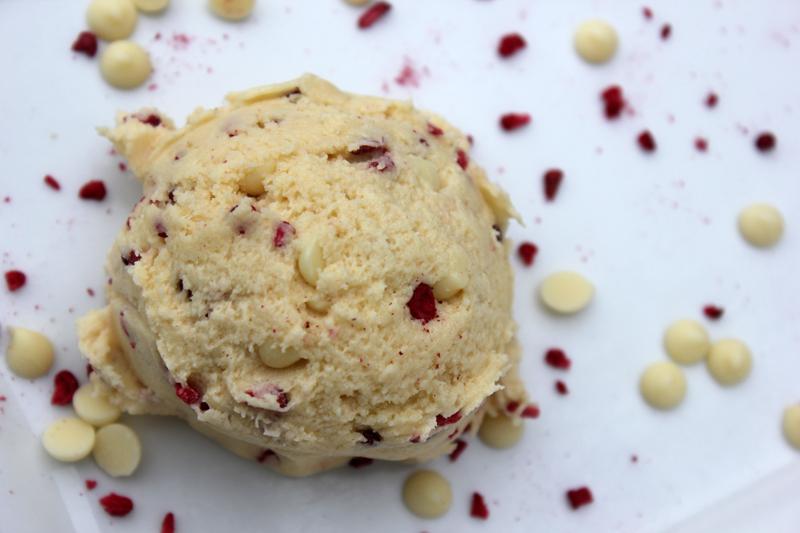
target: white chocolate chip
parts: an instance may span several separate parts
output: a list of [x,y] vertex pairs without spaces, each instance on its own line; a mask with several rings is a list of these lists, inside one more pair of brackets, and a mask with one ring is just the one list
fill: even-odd
[[43,335],[37,332],[23,328],[11,327],[9,330],[11,338],[6,354],[6,360],[10,370],[22,378],[33,379],[40,377],[48,373],[53,363],[54,351],[51,342]]
[[712,376],[719,384],[727,386],[738,384],[748,376],[752,367],[752,359],[750,351],[746,344],[736,339],[724,339],[713,344],[710,350],[707,360],[707,367]]
[[285,368],[294,364],[302,358],[297,350],[290,347],[285,350],[281,350],[280,346],[273,346],[267,342],[258,348],[258,353],[261,360],[268,367],[280,369]]
[[800,450],[800,403],[786,408],[783,414],[782,423],[783,434],[790,445],[799,450]]
[[462,291],[467,284],[467,276],[464,271],[454,270],[441,277],[433,286],[433,293],[435,298],[440,301],[448,300]]
[[574,314],[585,308],[592,299],[594,292],[594,286],[585,278],[576,272],[562,271],[548,276],[539,287],[539,295],[542,302],[552,311],[562,314]]
[[331,303],[323,296],[319,294],[314,294],[306,303],[307,307],[314,311],[318,313],[324,313],[328,311],[330,307]]
[[47,453],[57,460],[64,462],[75,462],[81,460],[90,454],[95,443],[95,431],[92,426],[77,418],[67,417],[55,421],[46,429],[42,436],[42,442]]
[[482,422],[479,431],[479,436],[482,442],[488,446],[499,449],[504,449],[509,448],[517,444],[522,437],[524,430],[524,426],[522,422],[519,418],[513,418],[502,414],[495,417],[486,415]]
[[133,0],[136,8],[140,11],[150,14],[158,13],[165,10],[168,7],[170,0]]
[[122,424],[116,423],[103,427],[97,431],[94,447],[92,452],[95,461],[99,467],[112,477],[120,477],[131,476],[138,466],[141,458],[141,444],[135,432],[129,427]]
[[127,38],[132,34],[137,24],[138,14],[131,0],[92,0],[87,9],[86,18],[88,26],[99,38],[109,41],[114,41]]
[[251,13],[255,4],[255,0],[209,0],[209,6],[213,13],[222,18],[233,21],[240,20],[248,17]]
[[618,46],[618,38],[616,30],[609,24],[602,20],[592,19],[584,22],[579,25],[575,33],[574,40],[574,45],[577,52],[581,58],[590,63],[597,64],[608,62],[615,54]]
[[301,275],[306,282],[312,286],[316,286],[322,267],[322,251],[317,238],[311,238],[301,244],[300,253],[298,257],[298,267]]
[[683,319],[675,322],[670,325],[665,332],[664,337],[664,345],[667,352],[671,359],[677,363],[685,365],[697,363],[706,357],[710,349],[710,342],[709,337],[704,327],[698,321],[687,319]]
[[90,382],[81,386],[75,393],[73,397],[73,407],[77,415],[83,420],[97,427],[101,427],[112,423],[118,419],[121,414],[121,410],[112,404],[105,398],[96,394],[95,388],[94,384]]
[[403,500],[409,511],[422,518],[434,518],[444,515],[449,509],[452,502],[452,492],[449,482],[442,476],[436,472],[429,470],[419,470],[410,475],[406,480],[403,487]]
[[739,230],[743,238],[752,245],[758,247],[770,247],[779,241],[784,231],[784,221],[782,215],[778,209],[771,205],[767,204],[754,204],[747,207],[740,212],[738,219],[738,224]]
[[139,45],[130,41],[114,41],[104,50],[100,59],[100,67],[103,78],[112,86],[122,89],[131,89],[142,85],[149,77],[152,71],[152,67],[148,53]]
[[677,407],[685,398],[687,386],[685,377],[681,368],[672,362],[665,361],[654,363],[647,367],[640,378],[640,392],[647,403],[653,407],[662,410],[668,410]]
[[245,194],[252,197],[257,197],[265,193],[264,178],[261,173],[254,171],[248,171],[239,179],[239,189]]

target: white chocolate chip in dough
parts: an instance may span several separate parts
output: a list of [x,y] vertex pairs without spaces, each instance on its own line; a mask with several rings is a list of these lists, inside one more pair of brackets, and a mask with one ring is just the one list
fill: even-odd
[[253,197],[257,197],[265,193],[264,178],[259,172],[249,171],[242,176],[239,181],[239,187],[240,191],[249,196]]
[[640,378],[640,392],[647,403],[656,409],[667,410],[677,407],[685,398],[687,386],[684,374],[680,367],[671,362],[663,361],[654,363],[647,367]]
[[299,352],[295,349],[290,347],[283,351],[279,346],[275,346],[269,343],[266,343],[258,348],[258,353],[261,360],[268,367],[279,369],[285,368],[291,366],[302,358]]
[[418,470],[410,475],[405,481],[402,493],[404,502],[409,511],[422,518],[436,518],[446,513],[450,508],[452,501],[452,492],[449,482],[437,472],[430,470]]
[[671,359],[677,363],[685,365],[695,364],[706,357],[711,346],[708,334],[703,326],[697,320],[683,319],[674,322],[666,330],[664,336],[664,346]]
[[309,285],[316,286],[322,267],[322,252],[320,244],[316,238],[311,238],[301,243],[300,253],[297,260],[300,273],[303,278]]
[[92,0],[87,9],[86,18],[88,26],[99,38],[109,41],[114,41],[127,38],[132,34],[137,24],[138,14],[131,0]]
[[738,218],[738,224],[739,230],[743,238],[749,243],[754,246],[764,248],[772,246],[780,240],[784,230],[784,220],[782,215],[778,209],[771,205],[767,204],[752,204],[741,211]]
[[502,449],[510,448],[519,442],[523,435],[524,431],[524,426],[521,420],[515,417],[513,418],[502,414],[498,416],[487,416],[482,420],[479,432],[479,437],[484,444],[493,448]]
[[81,460],[90,454],[95,443],[95,431],[93,427],[82,420],[72,417],[68,417],[57,420],[48,426],[42,436],[42,442],[47,453],[57,460],[64,462],[75,462]]
[[256,0],[209,0],[209,6],[214,14],[224,19],[234,21],[241,20],[246,18],[251,14]]
[[617,33],[613,26],[602,20],[596,19],[592,19],[584,22],[579,25],[575,33],[574,40],[574,45],[579,56],[587,62],[595,64],[605,63],[612,59],[616,52],[618,45],[618,38]]
[[456,251],[450,254],[450,259],[445,272],[434,284],[433,289],[434,296],[437,300],[442,301],[447,300],[455,296],[467,286],[468,280],[467,269],[468,271],[468,260],[464,253],[457,249]]
[[735,339],[724,339],[712,344],[707,360],[707,367],[713,378],[721,385],[728,386],[737,384],[744,380],[750,373],[752,366],[752,357],[749,348],[742,341]]
[[594,287],[586,278],[576,272],[562,271],[550,275],[539,285],[539,295],[541,300],[551,311],[562,314],[574,314],[585,308],[590,302],[594,293]]
[[47,374],[52,366],[54,355],[53,347],[50,341],[43,335],[37,332],[23,328],[11,327],[9,330],[11,339],[6,354],[6,361],[10,370],[18,376],[28,379],[34,379]]
[[140,11],[149,14],[153,14],[158,13],[164,11],[168,6],[171,0],[133,0],[136,8]]
[[148,53],[139,45],[131,41],[114,41],[104,50],[100,59],[100,67],[103,78],[112,86],[122,89],[133,89],[143,84],[149,77],[152,71],[152,67]]
[[123,477],[132,475],[140,463],[141,455],[141,445],[137,435],[131,428],[123,424],[116,423],[105,426],[97,431],[94,447],[92,452],[95,461],[99,467],[112,477]]
[[782,427],[783,433],[786,439],[791,446],[800,451],[800,404],[796,404],[788,407],[784,410],[782,421]]
[[96,394],[95,388],[94,384],[90,382],[81,386],[75,393],[73,397],[73,407],[77,415],[83,420],[97,427],[101,427],[112,423],[118,419],[121,414],[121,410],[112,404],[105,398]]

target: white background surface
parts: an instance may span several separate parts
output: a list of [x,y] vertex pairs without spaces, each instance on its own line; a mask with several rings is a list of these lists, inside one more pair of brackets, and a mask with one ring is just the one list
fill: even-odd
[[[800,399],[800,230],[800,92],[800,4],[793,0],[653,2],[654,21],[643,20],[640,1],[453,0],[430,2],[397,1],[390,16],[365,33],[354,29],[358,11],[337,0],[261,1],[253,18],[243,24],[228,24],[210,17],[199,0],[175,0],[165,17],[142,17],[134,37],[152,52],[157,89],[122,93],[102,83],[95,60],[74,56],[68,48],[83,25],[84,1],[0,0],[0,197],[11,196],[11,203],[0,203],[0,268],[22,268],[29,276],[28,286],[13,295],[0,288],[0,322],[43,330],[58,346],[54,371],[66,367],[85,379],[76,341],[74,318],[102,303],[102,258],[140,190],[92,128],[111,124],[115,110],[155,104],[180,122],[196,105],[216,106],[226,92],[315,72],[347,90],[405,98],[444,115],[477,139],[471,156],[509,190],[528,227],[513,226],[510,237],[536,241],[541,251],[533,269],[518,269],[515,308],[525,355],[522,371],[543,416],[528,423],[524,442],[508,452],[490,451],[475,439],[457,463],[440,460],[432,465],[452,481],[455,504],[445,519],[421,522],[403,509],[399,489],[410,467],[378,464],[361,470],[346,469],[303,480],[284,479],[230,455],[174,419],[129,419],[143,441],[145,458],[134,478],[110,480],[88,460],[74,467],[55,464],[40,448],[38,436],[49,421],[70,411],[49,406],[51,376],[32,383],[13,378],[0,364],[0,459],[0,531],[157,531],[164,512],[175,511],[179,531],[428,531],[657,532],[683,522],[682,531],[796,531],[800,522],[800,455],[785,444],[778,428],[783,407]],[[751,345],[755,362],[750,380],[728,391],[715,385],[703,367],[688,368],[689,394],[675,413],[654,413],[638,399],[637,378],[646,363],[665,358],[659,339],[667,322],[684,316],[702,319],[700,308],[709,301],[726,307],[724,319],[708,326],[712,337],[737,336]],[[597,284],[593,307],[576,318],[557,319],[544,314],[534,301],[533,288],[548,272],[568,268],[581,271]],[[775,203],[787,218],[787,235],[773,251],[748,248],[735,230],[738,209],[758,199]],[[620,32],[621,50],[612,64],[598,68],[580,63],[570,46],[576,24],[594,15],[610,20]],[[621,83],[636,113],[612,124],[602,118],[598,92],[611,83]],[[137,509],[124,519],[111,519],[100,508],[96,499],[111,489],[133,497]],[[551,165],[565,169],[565,183],[555,203],[543,205],[539,176]],[[523,32],[530,46],[511,61],[499,61],[495,51],[500,34]],[[530,111],[534,124],[512,135],[498,131],[497,116],[507,111]],[[574,360],[567,375],[545,367],[540,357],[547,346],[563,346]],[[573,513],[566,505],[564,490],[586,484],[592,488],[596,503]],[[102,204],[77,199],[81,183],[104,178],[111,192]],[[469,496],[474,489],[486,495],[492,515],[487,523],[468,517]],[[764,157],[751,147],[755,131],[770,129],[778,135],[778,150]],[[407,58],[422,72],[418,88],[401,88],[394,80]],[[659,145],[655,155],[642,155],[632,139],[644,127],[652,130]],[[710,138],[710,152],[699,155],[691,144],[698,134]],[[711,88],[720,94],[720,106],[708,111],[701,102]],[[63,191],[53,192],[41,183],[46,172],[58,177]],[[552,383],[559,377],[569,384],[569,396],[556,396]],[[662,23],[672,23],[672,38],[664,43],[657,34]],[[173,44],[174,31],[192,37],[187,47]],[[98,479],[99,488],[85,495],[85,478]]]

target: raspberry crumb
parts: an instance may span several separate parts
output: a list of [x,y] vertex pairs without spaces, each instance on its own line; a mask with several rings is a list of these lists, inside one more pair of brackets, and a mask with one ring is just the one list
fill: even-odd
[[7,287],[10,292],[14,292],[18,290],[23,287],[26,283],[27,278],[25,274],[21,271],[17,270],[13,270],[5,272],[5,279]]
[[701,152],[706,152],[708,148],[708,140],[702,137],[697,137],[694,142],[694,145],[697,150]]
[[79,387],[78,381],[74,374],[68,370],[60,370],[54,377],[54,389],[51,398],[51,404],[62,406],[68,405],[72,402],[73,396]]
[[457,164],[464,170],[466,170],[469,164],[469,158],[465,151],[461,149],[457,149]]
[[182,385],[176,382],[174,385],[176,396],[188,405],[191,405],[199,402],[201,397],[200,392],[188,385]]
[[508,113],[501,116],[499,121],[501,128],[505,131],[513,131],[523,127],[529,124],[531,120],[529,113]]
[[362,468],[373,464],[374,460],[370,458],[364,457],[354,457],[349,460],[348,465],[353,468]]
[[470,510],[470,516],[480,519],[484,520],[488,519],[489,515],[489,511],[484,499],[482,495],[477,492],[473,492]]
[[656,143],[654,138],[652,134],[649,130],[643,130],[637,137],[637,142],[641,149],[646,152],[654,152],[656,148]]
[[293,238],[295,234],[295,229],[288,221],[282,221],[277,225],[273,239],[273,246],[276,248],[281,248]]
[[543,180],[543,184],[545,199],[548,201],[554,201],[563,180],[563,172],[559,169],[549,169],[544,173]]
[[461,439],[457,439],[455,442],[456,447],[449,455],[449,461],[453,462],[457,461],[466,448],[467,448],[468,444],[465,440]]
[[672,29],[670,24],[665,24],[661,27],[660,34],[662,40],[667,40],[669,39],[671,35]]
[[98,47],[98,42],[94,33],[87,31],[81,32],[73,43],[71,49],[76,52],[85,54],[89,57],[95,57]]
[[604,103],[604,112],[607,119],[612,120],[618,118],[626,106],[626,102],[624,98],[623,91],[621,87],[617,85],[613,85],[608,87],[601,92],[601,98]]
[[104,182],[99,180],[90,180],[82,186],[79,192],[79,197],[82,199],[89,200],[102,201],[106,196],[107,192]]
[[545,358],[545,362],[550,366],[557,369],[568,370],[571,366],[571,361],[563,350],[558,348],[551,348],[546,351]]
[[257,459],[258,463],[263,463],[268,459],[271,457],[276,456],[275,452],[269,449],[265,449],[265,450],[261,452]]
[[85,485],[88,491],[89,490],[93,490],[97,485],[97,481],[93,479],[86,479],[85,481]]
[[141,259],[141,255],[140,255],[133,250],[130,250],[127,255],[120,256],[122,263],[126,266],[133,265]]
[[724,312],[724,308],[714,305],[709,304],[703,307],[703,314],[708,318],[712,320],[718,320],[723,316]]
[[709,108],[713,108],[717,106],[718,100],[719,99],[717,94],[713,92],[709,92],[705,100],[705,105]]
[[558,379],[555,383],[555,388],[558,394],[563,395],[567,395],[569,392],[567,385],[562,381]]
[[502,36],[498,45],[498,53],[501,57],[506,58],[510,57],[526,47],[526,40],[518,33],[512,33]]
[[436,421],[437,427],[441,427],[453,424],[459,421],[463,417],[460,410],[454,413],[448,417],[446,417],[440,414],[436,416]]
[[430,123],[427,124],[427,129],[428,133],[434,136],[442,136],[444,132],[443,131],[442,129]]
[[577,509],[593,502],[593,496],[591,490],[586,486],[575,489],[568,490],[566,494],[567,498],[572,509]]
[[540,417],[540,411],[539,407],[533,404],[528,404],[523,410],[520,414],[520,418],[530,418],[534,419]]
[[645,19],[649,20],[653,18],[653,13],[651,8],[646,6],[645,5],[642,9],[642,13]]
[[91,288],[87,288],[86,290],[88,295],[91,297],[94,297],[95,295],[95,291]]
[[520,244],[517,250],[518,255],[520,259],[525,266],[532,266],[535,258],[538,251],[538,247],[534,244],[530,242],[526,241]]
[[50,176],[49,174],[44,176],[44,183],[49,187],[57,191],[61,189],[60,183],[51,175]]
[[121,517],[130,513],[133,509],[134,505],[132,500],[128,497],[112,492],[99,500],[101,505],[109,515]]
[[368,428],[363,430],[359,430],[359,433],[366,439],[361,443],[368,445],[373,445],[377,442],[382,441],[382,436],[376,431],[370,428]]
[[758,150],[762,152],[768,152],[774,149],[776,144],[776,138],[773,133],[767,132],[763,132],[756,137],[755,141],[755,145]]
[[424,324],[437,317],[436,301],[431,286],[425,283],[419,283],[415,288],[411,297],[406,304],[412,317],[420,321]]
[[175,533],[176,528],[175,523],[175,518],[173,512],[168,512],[164,517],[162,521],[161,529],[161,533]]
[[158,115],[154,114],[150,114],[143,118],[139,118],[139,121],[145,124],[149,125],[153,127],[157,127],[161,125],[162,121]]
[[382,18],[390,11],[392,6],[387,2],[381,1],[375,3],[360,16],[358,20],[358,28],[362,29],[366,29],[374,25],[376,22]]

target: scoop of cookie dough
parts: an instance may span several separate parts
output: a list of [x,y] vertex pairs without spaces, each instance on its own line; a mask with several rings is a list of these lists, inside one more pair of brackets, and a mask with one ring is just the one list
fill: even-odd
[[79,323],[80,347],[94,368],[95,392],[128,412],[175,415],[245,457],[289,475],[305,475],[346,463],[352,457],[423,461],[451,451],[454,439],[471,423],[475,432],[484,413],[503,412],[507,401],[525,402],[525,392],[515,372],[519,356],[511,312],[512,276],[503,234],[510,218],[517,217],[507,197],[467,155],[467,138],[439,117],[415,109],[410,103],[344,93],[318,77],[307,75],[291,82],[230,94],[224,107],[195,111],[182,129],[154,109],[118,115],[116,128],[100,130],[128,160],[144,191],[108,254],[107,306],[84,317]]

